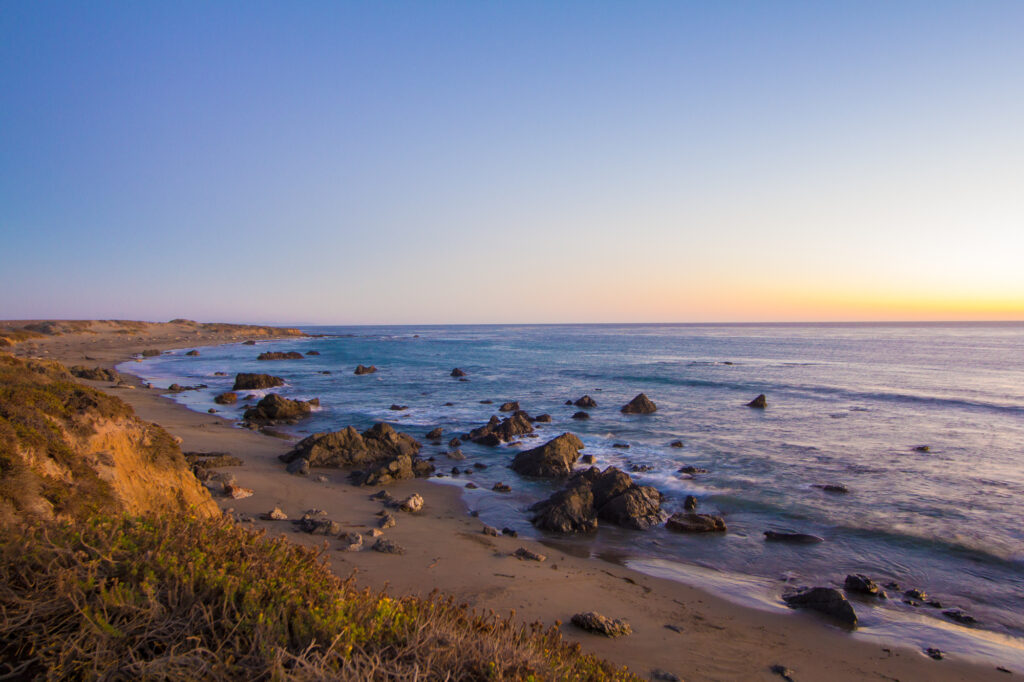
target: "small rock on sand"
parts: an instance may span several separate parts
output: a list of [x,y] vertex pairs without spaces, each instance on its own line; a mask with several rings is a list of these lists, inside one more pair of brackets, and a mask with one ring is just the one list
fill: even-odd
[[497,537],[499,533],[498,529],[494,527],[484,524],[482,528],[482,533],[486,535]]
[[546,556],[532,551],[524,547],[519,547],[513,554],[517,559],[541,562],[546,561]]
[[394,515],[387,511],[383,511],[379,520],[378,525],[380,529],[388,529],[397,525],[397,521]]
[[621,619],[612,619],[592,611],[573,615],[571,621],[575,625],[585,631],[603,635],[609,637],[616,637],[632,634],[631,626],[625,621]]
[[413,513],[417,513],[423,510],[425,502],[423,497],[417,493],[414,493],[399,504],[399,509],[406,512]]
[[242,499],[252,496],[254,494],[254,490],[235,485],[229,484],[224,486],[224,490],[225,494],[235,500]]
[[279,506],[275,506],[272,510],[261,515],[262,520],[287,520],[287,515],[281,510]]
[[390,540],[383,538],[379,538],[372,547],[373,550],[378,552],[392,554],[404,554],[405,552],[404,548]]
[[360,533],[352,532],[344,533],[340,536],[343,543],[342,551],[361,551],[363,548],[363,538]]

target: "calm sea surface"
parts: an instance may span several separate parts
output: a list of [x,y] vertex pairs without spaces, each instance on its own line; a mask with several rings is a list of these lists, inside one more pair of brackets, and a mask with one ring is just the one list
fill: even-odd
[[[651,467],[633,478],[665,492],[668,511],[680,509],[684,495],[697,495],[701,510],[724,515],[730,533],[716,537],[602,528],[595,537],[556,541],[562,550],[601,556],[661,575],[705,583],[721,592],[777,603],[782,590],[799,585],[840,584],[851,571],[925,590],[946,608],[959,607],[978,618],[981,627],[972,630],[950,623],[937,608],[907,606],[896,589],[879,605],[856,603],[865,631],[907,637],[924,645],[937,640],[952,648],[1020,647],[1024,631],[1024,324],[921,325],[655,325],[311,327],[304,330],[325,337],[203,348],[199,358],[184,357],[184,351],[121,366],[159,385],[207,383],[210,389],[179,394],[176,399],[195,409],[242,414],[213,404],[213,396],[230,388],[236,371],[267,372],[286,378],[287,386],[276,390],[289,397],[320,398],[324,408],[294,430],[302,434],[387,421],[419,438],[436,425],[445,428],[445,439],[485,423],[503,400],[518,400],[529,414],[550,413],[554,421],[538,430],[544,440],[569,430],[580,436],[601,467]],[[489,523],[536,536],[523,509],[556,489],[558,485],[521,479],[506,466],[519,448],[466,445],[467,462],[436,461],[439,473],[481,461],[489,468],[442,482],[475,482],[482,488],[465,492],[467,505]],[[794,546],[763,542],[763,530],[808,532],[826,538],[820,545]],[[641,391],[659,406],[654,415],[624,416],[618,409]],[[266,350],[320,351],[304,360],[259,362],[255,355]],[[598,401],[588,422],[570,419],[576,408],[563,403],[586,394]],[[377,374],[356,377],[351,370],[359,363],[378,366]],[[743,406],[761,392],[768,396],[766,411]],[[676,473],[685,464],[709,470],[690,478]],[[826,493],[816,485],[845,484],[848,494]],[[497,480],[512,485],[511,495],[489,491]],[[467,383],[448,377],[453,366],[467,371]],[[446,450],[425,443],[425,457]],[[410,407],[406,412],[390,411],[393,402]],[[524,448],[543,442],[524,439]],[[668,447],[679,438],[683,449]]]

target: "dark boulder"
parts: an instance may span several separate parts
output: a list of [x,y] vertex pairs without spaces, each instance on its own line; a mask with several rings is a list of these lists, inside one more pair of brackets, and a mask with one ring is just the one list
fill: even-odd
[[314,350],[310,350],[305,353],[305,355],[310,356],[319,356],[321,352]]
[[443,429],[441,427],[437,427],[427,433],[425,437],[430,440],[438,440],[442,437],[443,433]]
[[273,376],[267,374],[239,373],[236,376],[232,391],[245,390],[255,390],[271,388],[281,386],[285,383],[282,378]]
[[518,401],[511,401],[503,403],[499,408],[499,411],[506,412],[513,412],[520,411],[520,406]]
[[650,414],[657,410],[656,406],[645,394],[641,393],[628,403],[621,408],[621,412],[627,414]]
[[575,406],[583,408],[596,408],[598,403],[588,395],[584,395],[573,403]]
[[844,494],[849,492],[848,488],[844,485],[840,484],[825,484],[821,485],[817,485],[815,486],[826,492],[840,494]]
[[448,446],[452,448],[457,448],[462,445],[462,441],[458,437],[454,437],[449,441]]
[[584,445],[576,435],[569,433],[565,433],[540,446],[517,454],[511,465],[512,469],[521,475],[554,478],[568,476],[579,456],[579,450],[583,449]]
[[593,494],[588,486],[575,486],[557,492],[548,499],[538,503],[531,508],[535,513],[530,522],[541,530],[564,534],[587,533],[596,531],[598,526],[597,513],[593,503]]
[[236,403],[238,399],[237,393],[233,392],[226,392],[216,396],[213,400],[216,404],[227,405],[231,405]]
[[254,340],[245,340],[242,345],[252,346],[256,345],[256,341]]
[[550,423],[552,420],[549,414],[544,413],[539,415],[535,419],[535,421],[541,423]]
[[661,493],[651,486],[634,486],[615,496],[598,508],[598,518],[623,527],[641,530],[660,524],[664,518],[661,508],[662,497]]
[[144,357],[153,357],[161,355],[161,351],[157,349],[147,349],[142,351],[141,355]]
[[458,368],[454,368],[450,374],[451,377],[458,378],[466,376],[466,372]]
[[595,467],[578,473],[568,481],[566,488],[530,508],[535,514],[531,521],[540,529],[564,534],[596,531],[599,519],[627,528],[646,529],[661,522],[664,518],[661,508],[662,495],[654,488],[636,485],[628,475],[612,466],[602,472]]
[[191,350],[184,354],[190,357],[196,357],[200,355],[199,351],[197,350]]
[[265,361],[278,360],[304,359],[304,357],[301,353],[293,351],[288,352],[265,352],[260,354],[257,358],[257,360]]
[[291,400],[272,393],[261,399],[254,408],[247,409],[243,416],[243,420],[259,424],[286,423],[293,423],[310,415],[313,407],[319,405],[319,400],[315,399],[308,401]]
[[763,394],[761,394],[745,405],[748,407],[762,409],[766,408],[767,405],[766,400],[766,396]]
[[579,420],[589,420],[590,416],[588,412],[582,411],[578,411],[572,415],[572,419]]
[[834,588],[822,587],[815,587],[785,596],[783,600],[792,607],[810,609],[821,613],[850,628],[856,627],[858,620],[852,605],[842,593]]
[[675,440],[670,443],[670,447],[675,448],[682,448],[684,447],[684,443],[680,440]]
[[283,461],[289,462],[299,458],[307,460],[313,467],[345,467],[364,466],[371,463],[403,455],[416,456],[419,452],[421,444],[407,434],[396,432],[389,424],[379,423],[361,434],[352,426],[339,431],[314,434],[302,440],[288,453],[282,456]]
[[666,523],[666,528],[673,531],[691,533],[726,532],[727,528],[722,516],[686,512],[673,514]]
[[355,368],[354,373],[356,375],[366,375],[374,373],[378,370],[376,367],[372,365],[368,367],[360,364]]
[[687,511],[692,511],[696,509],[698,505],[698,499],[693,495],[687,495],[684,500],[683,508]]
[[408,406],[395,404],[392,404],[389,408],[390,410],[395,411],[403,411],[408,409]]

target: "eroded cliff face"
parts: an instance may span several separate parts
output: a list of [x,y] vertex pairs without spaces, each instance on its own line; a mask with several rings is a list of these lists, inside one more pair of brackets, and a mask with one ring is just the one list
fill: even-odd
[[0,523],[24,519],[87,518],[92,515],[125,512],[133,515],[169,513],[211,517],[220,512],[207,491],[192,474],[175,440],[162,427],[139,420],[125,402],[74,382],[67,369],[58,363],[20,360],[8,355],[0,355]]

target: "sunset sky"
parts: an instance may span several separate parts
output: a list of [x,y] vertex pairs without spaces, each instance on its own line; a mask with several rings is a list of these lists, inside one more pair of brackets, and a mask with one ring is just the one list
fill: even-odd
[[90,3],[4,2],[0,15],[0,318],[99,317],[313,323],[630,322],[1024,319],[1024,2],[682,2]]

